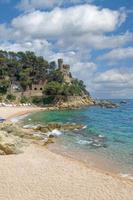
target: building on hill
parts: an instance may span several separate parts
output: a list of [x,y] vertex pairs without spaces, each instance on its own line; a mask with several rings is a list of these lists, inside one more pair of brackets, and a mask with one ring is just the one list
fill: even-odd
[[11,84],[10,91],[10,93],[15,95],[18,96],[18,97],[23,95],[24,96],[30,97],[31,96],[42,96],[43,92],[43,89],[47,81],[45,80],[46,81],[41,81],[37,84],[32,84],[29,88],[29,85],[25,91],[24,91],[20,85],[19,82],[15,82]]
[[64,82],[71,84],[72,80],[72,78],[70,70],[70,65],[66,64],[63,64],[63,59],[58,59],[58,68],[62,73],[64,77]]

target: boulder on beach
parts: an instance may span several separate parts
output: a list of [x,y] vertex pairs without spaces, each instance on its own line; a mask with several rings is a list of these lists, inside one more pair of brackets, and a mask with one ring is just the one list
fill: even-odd
[[17,154],[21,152],[22,142],[20,138],[18,137],[12,136],[14,135],[9,135],[8,133],[4,131],[0,131],[0,155],[4,155]]
[[[29,144],[33,142],[37,142],[36,143],[41,145],[42,146],[49,144],[54,142],[54,138],[50,137],[49,135],[42,132],[38,130],[31,129],[29,130],[25,129],[25,130],[18,126],[14,124],[10,123],[4,123],[0,125],[0,155],[4,155],[17,154],[22,152],[22,148],[25,144]],[[46,130],[49,132],[50,128]],[[36,129],[38,127],[37,125]],[[53,126],[52,126],[53,128],[55,127]]]
[[34,126],[34,128],[29,130],[25,129],[23,129],[20,127],[11,123],[2,123],[4,124],[0,124],[0,155],[4,155],[17,154],[22,152],[22,148],[25,144],[29,144],[33,142],[34,142],[43,146],[46,145],[53,143],[56,137],[62,134],[62,131],[69,130],[78,130],[84,128],[84,126],[83,125],[75,124],[69,124],[51,123],[46,125],[42,125]]

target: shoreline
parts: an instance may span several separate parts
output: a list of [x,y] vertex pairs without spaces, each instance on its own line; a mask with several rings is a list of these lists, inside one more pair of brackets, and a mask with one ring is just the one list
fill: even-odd
[[[84,165],[85,167],[90,168],[99,172],[110,176],[115,177],[133,182],[133,179],[125,176],[123,175],[131,175],[129,174],[122,174],[123,176],[122,176],[118,173],[110,171],[110,170],[108,171],[102,167],[98,167],[94,166],[92,167],[88,165],[83,161],[79,159],[77,159],[73,157],[72,156],[67,154],[65,155],[62,153],[57,152],[47,147],[46,147],[48,150],[54,154],[59,155],[66,158],[66,159],[70,159],[71,160],[76,161]],[[16,107],[21,110],[19,110],[11,115],[8,115],[6,119],[6,122],[18,123],[20,119],[19,120],[19,116],[21,118],[25,117],[25,116],[35,112],[48,111],[50,111],[50,109],[54,109],[54,107],[49,107],[45,108],[39,107]],[[18,120],[15,122],[13,122],[13,118],[14,119]]]
[[46,109],[45,108],[37,107],[31,107],[27,108],[29,107],[25,108],[27,107],[21,108],[23,107],[17,107],[21,110],[16,111],[18,112],[13,113],[8,116],[7,115],[6,121],[9,121],[13,118],[17,118],[17,117],[30,114],[34,112],[46,111]]
[[[66,159],[70,159],[71,160],[76,161],[84,165],[85,167],[90,168],[93,170],[95,170],[99,172],[110,176],[115,177],[129,181],[133,182],[133,179],[128,177],[129,176],[125,177],[124,176],[125,175],[127,174],[122,174],[123,176],[122,176],[118,173],[113,172],[109,171],[108,171],[102,167],[98,167],[94,166],[92,167],[88,165],[83,161],[79,159],[77,159],[67,154],[65,155],[62,153],[57,152],[47,147],[46,147],[48,151],[49,151],[54,154],[59,155],[66,158]],[[18,123],[20,119],[19,118],[20,116],[20,118],[35,112],[47,111],[51,111],[49,110],[54,108],[52,107],[43,108],[41,107],[16,107],[21,110],[19,110],[11,115],[8,115],[6,119],[6,122]],[[13,122],[13,119],[18,119],[16,122]]]
[[[94,176],[99,182],[99,183],[98,187],[101,187],[101,191],[103,186],[102,185],[100,186],[100,184],[106,182],[106,184],[112,184],[112,187],[116,184],[120,191],[110,188],[111,192],[110,197],[107,197],[103,191],[104,194],[101,193],[101,197],[100,200],[108,199],[111,200],[113,196],[113,198],[118,200],[121,199],[126,200],[130,200],[132,199],[133,191],[133,181],[130,179],[122,177],[116,174],[111,173],[100,169],[86,166],[84,162],[75,159],[68,156],[62,155],[55,152],[51,151],[47,148],[39,147],[38,145],[34,144],[29,146],[24,153],[19,155],[14,155],[10,156],[0,157],[0,165],[2,165],[2,161],[3,159],[6,164],[6,161],[8,166],[8,160],[15,160],[15,165],[17,162],[18,166],[19,164],[17,160],[18,159],[22,157],[25,161],[29,155],[31,161],[34,160],[35,164],[39,162],[38,157],[39,156],[40,156],[42,160],[41,161],[42,163],[49,162],[51,163],[51,167],[50,165],[49,168],[52,168],[52,173],[50,177],[45,176],[44,178],[48,179],[49,182],[51,182],[52,176],[52,174],[56,173],[57,167],[54,168],[54,165],[56,165],[58,159],[58,165],[62,164],[64,166],[63,171],[67,169],[69,165],[72,166],[74,165],[73,172],[74,173],[77,167],[78,169],[83,168],[85,175],[83,179],[87,181],[84,182],[83,183],[85,188],[91,186],[88,186],[87,180],[93,182],[93,187],[95,188],[97,184],[97,183],[93,181]],[[9,108],[4,107],[4,108],[0,109],[1,116],[3,111],[3,116],[0,117],[6,116],[6,120],[9,121],[13,118],[32,113],[33,112],[45,111],[49,109],[45,108],[32,107],[28,108],[24,107],[18,108],[10,108],[10,112],[9,113]],[[121,194],[119,194],[118,198],[115,198],[112,193],[115,192],[121,193],[121,187],[125,188],[124,187],[119,185],[121,185],[121,184],[125,186],[130,188],[131,186],[131,190],[128,190],[127,195],[128,196],[122,198]],[[75,199],[80,199],[78,200],[84,199],[88,200],[88,198],[85,198],[86,194],[81,194],[84,196],[81,198],[72,198]],[[76,178],[78,178],[81,176],[80,171],[76,173]],[[67,172],[69,176],[70,174],[71,169],[69,166],[69,170]],[[34,152],[36,154],[37,154],[35,158],[36,160],[33,159]],[[42,174],[38,174],[37,178],[41,178]],[[35,166],[31,166],[30,170],[32,171],[34,167]],[[65,198],[65,195],[63,199],[67,199],[71,200],[71,198]],[[94,194],[97,196],[96,191],[97,193],[97,190],[92,192],[96,193]],[[79,184],[81,188],[81,181],[79,181]],[[26,196],[22,199],[24,200],[27,199]],[[53,197],[49,199],[47,196],[47,199],[53,200]],[[32,200],[35,198],[30,198],[28,199]],[[65,179],[66,174],[63,174]],[[94,199],[99,199],[98,197],[96,198],[91,198]],[[10,164],[10,168],[12,166],[11,162]],[[60,168],[60,173],[62,173],[62,171]],[[2,175],[0,172],[0,177],[2,177]],[[26,170],[24,167],[24,171],[27,172]],[[78,184],[75,182],[74,180],[74,184]],[[91,193],[90,189],[88,188],[90,193]],[[44,182],[42,181],[45,185],[45,179]],[[0,167],[3,170],[2,166]],[[58,182],[58,179],[55,180]],[[58,199],[59,198],[54,198],[54,199]],[[38,171],[35,173],[39,173]],[[73,178],[71,181],[73,182]],[[15,199],[13,200],[17,200],[17,198]],[[106,188],[103,189],[107,190]],[[41,153],[36,153],[39,152]],[[51,159],[52,156],[52,161]]]

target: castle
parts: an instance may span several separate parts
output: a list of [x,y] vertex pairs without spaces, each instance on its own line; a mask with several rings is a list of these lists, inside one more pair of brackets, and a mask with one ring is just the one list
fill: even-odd
[[[12,94],[16,94],[14,95],[19,96],[23,95],[28,97],[31,96],[42,96],[43,89],[47,82],[47,80],[39,80],[41,81],[37,84],[32,84],[32,86],[31,87],[27,87],[27,88],[24,92],[23,89],[21,87],[19,82],[17,81],[13,81],[11,84],[10,89],[10,93]],[[62,73],[63,77],[65,83],[71,84],[72,80],[72,77],[70,71],[70,65],[64,64],[63,63],[63,59],[59,58],[61,59],[58,59],[58,71],[59,69]]]
[[58,68],[62,73],[64,78],[64,82],[70,84],[71,84],[72,78],[70,70],[70,65],[66,64],[63,64],[63,59],[58,59]]

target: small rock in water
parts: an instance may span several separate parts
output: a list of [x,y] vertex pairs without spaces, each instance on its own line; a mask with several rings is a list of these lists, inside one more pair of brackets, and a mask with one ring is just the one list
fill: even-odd
[[94,135],[89,139],[92,141],[91,146],[95,148],[101,148],[99,147],[106,148],[107,148],[107,145],[105,143],[107,139],[106,140],[105,136],[101,135]]

